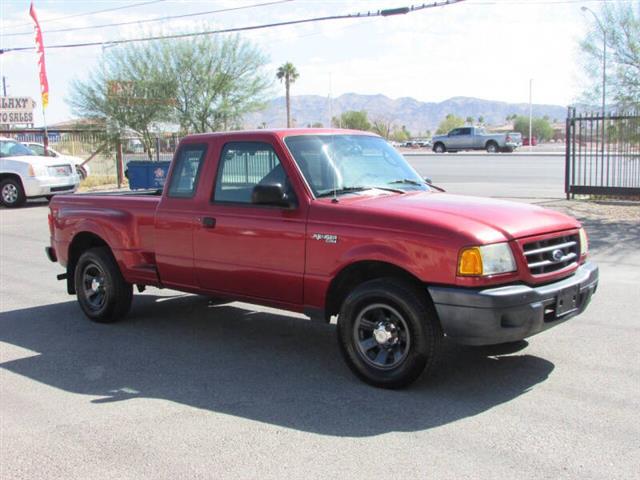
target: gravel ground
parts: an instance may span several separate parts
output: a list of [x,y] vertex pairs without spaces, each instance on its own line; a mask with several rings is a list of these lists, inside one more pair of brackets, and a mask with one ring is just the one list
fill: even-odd
[[539,201],[533,200],[531,203],[563,212],[582,220],[595,220],[612,223],[627,222],[634,224],[640,223],[640,201],[608,200],[549,200]]

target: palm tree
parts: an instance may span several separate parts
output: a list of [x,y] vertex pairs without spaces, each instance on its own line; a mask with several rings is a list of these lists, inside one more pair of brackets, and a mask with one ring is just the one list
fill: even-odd
[[284,81],[285,84],[286,100],[287,128],[291,128],[290,101],[290,85],[300,76],[293,64],[288,62],[278,68],[276,76],[280,81]]

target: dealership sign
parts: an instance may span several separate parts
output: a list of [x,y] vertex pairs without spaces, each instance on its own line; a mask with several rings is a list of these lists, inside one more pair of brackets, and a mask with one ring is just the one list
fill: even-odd
[[8,125],[9,124],[34,124],[33,111],[36,105],[34,100],[29,97],[0,97],[0,124]]

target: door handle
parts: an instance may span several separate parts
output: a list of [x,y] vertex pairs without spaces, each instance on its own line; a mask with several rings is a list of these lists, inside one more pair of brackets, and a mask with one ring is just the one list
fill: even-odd
[[214,228],[216,224],[216,219],[212,217],[203,217],[202,220],[202,226],[205,228]]

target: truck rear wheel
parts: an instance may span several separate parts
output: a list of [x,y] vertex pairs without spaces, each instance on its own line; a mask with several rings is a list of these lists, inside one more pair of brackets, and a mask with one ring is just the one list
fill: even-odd
[[133,290],[132,285],[125,281],[114,258],[107,247],[96,247],[85,251],[80,257],[75,268],[74,278],[76,294],[81,308],[87,317],[93,321],[101,323],[110,323],[120,320],[129,310],[132,302]]
[[493,141],[489,141],[486,145],[486,151],[489,153],[497,153],[498,151],[498,147],[497,143]]
[[338,319],[338,339],[341,352],[351,370],[360,378],[371,385],[384,388],[402,388],[413,382],[425,371],[430,372],[439,360],[443,334],[434,309],[425,294],[422,294],[410,283],[393,278],[383,278],[365,282],[356,288],[344,301]]

